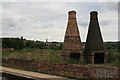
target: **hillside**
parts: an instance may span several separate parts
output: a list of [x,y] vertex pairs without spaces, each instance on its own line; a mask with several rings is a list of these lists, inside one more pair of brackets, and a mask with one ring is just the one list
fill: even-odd
[[3,58],[11,58],[20,59],[31,60],[35,61],[50,62],[63,62],[61,58],[60,57],[60,52],[62,51],[58,50],[45,49],[41,49],[35,48],[36,49],[30,48],[26,48],[19,50],[7,51],[3,52]]
[[[16,38],[2,38],[2,46],[3,44],[2,49],[3,47],[2,52],[3,50],[2,54],[2,58],[12,58],[17,59],[37,61],[46,62],[60,63],[73,64],[88,65],[90,65],[85,62],[80,62],[77,60],[71,59],[66,61],[62,59],[60,55],[61,53],[62,47],[62,43],[58,42],[49,42],[45,43],[47,42],[35,41],[28,40],[21,38],[22,39]],[[119,42],[104,42],[104,46],[105,45],[108,52],[108,64],[101,64],[103,65],[120,67],[120,64],[117,63],[120,61],[120,47]],[[83,42],[83,46],[85,46],[85,42]]]
[[[82,62],[82,63],[76,60],[70,59],[72,60],[65,61],[61,58],[60,53],[61,55],[61,50],[44,49],[32,48],[23,48],[25,49],[17,50],[6,51],[2,53],[2,58],[11,58],[25,60],[30,60],[35,61],[46,62],[59,63],[74,64],[87,65],[91,65],[84,62]],[[120,67],[120,64],[118,64],[118,61],[120,61],[120,52],[116,51],[118,50],[110,49],[112,50],[108,50],[109,56],[108,54],[108,59],[109,63],[105,64],[100,64],[102,65],[109,66],[113,66]]]

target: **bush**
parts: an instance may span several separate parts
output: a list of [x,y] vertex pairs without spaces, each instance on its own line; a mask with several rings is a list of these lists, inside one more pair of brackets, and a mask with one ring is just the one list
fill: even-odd
[[2,48],[10,48],[19,49],[23,49],[25,46],[23,40],[22,40],[18,38],[2,38]]
[[119,55],[120,52],[118,51],[113,50],[115,49],[110,49],[108,52],[108,63],[113,66],[120,67],[120,64],[118,63],[120,60],[120,53]]

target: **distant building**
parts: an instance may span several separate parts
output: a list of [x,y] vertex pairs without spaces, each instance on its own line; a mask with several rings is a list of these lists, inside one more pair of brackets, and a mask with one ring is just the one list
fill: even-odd
[[61,43],[59,42],[47,42],[46,45],[50,47],[56,47],[61,46]]

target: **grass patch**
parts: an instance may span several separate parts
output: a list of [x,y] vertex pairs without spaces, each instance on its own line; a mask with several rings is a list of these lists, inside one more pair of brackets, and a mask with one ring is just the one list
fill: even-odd
[[59,63],[63,61],[62,60],[59,55],[60,55],[60,52],[62,51],[58,50],[44,49],[40,49],[34,48],[36,49],[30,48],[27,48],[19,50],[7,51],[2,53],[3,55],[2,56],[3,58],[7,58],[22,59],[31,60],[35,61],[48,62],[55,62]]
[[[61,58],[60,53],[61,55],[61,50],[44,49],[32,48],[25,48],[20,50],[7,51],[3,52],[2,55],[3,58],[10,58],[19,59],[30,60],[34,61],[47,62],[59,63],[74,64],[85,65],[89,65],[84,62],[81,62],[77,60],[72,59],[65,61]],[[120,67],[120,64],[117,63],[120,61],[120,51],[119,51],[115,49],[109,49],[108,52],[108,63],[102,64],[99,65],[106,66],[111,66]]]

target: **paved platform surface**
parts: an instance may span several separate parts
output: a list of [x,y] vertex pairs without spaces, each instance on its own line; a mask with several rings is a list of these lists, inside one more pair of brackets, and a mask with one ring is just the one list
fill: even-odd
[[57,76],[46,74],[34,72],[27,71],[15,69],[6,67],[1,66],[3,67],[0,67],[0,70],[4,73],[10,74],[23,77],[28,78],[34,79],[37,80],[76,80],[74,79],[70,79],[65,77]]

